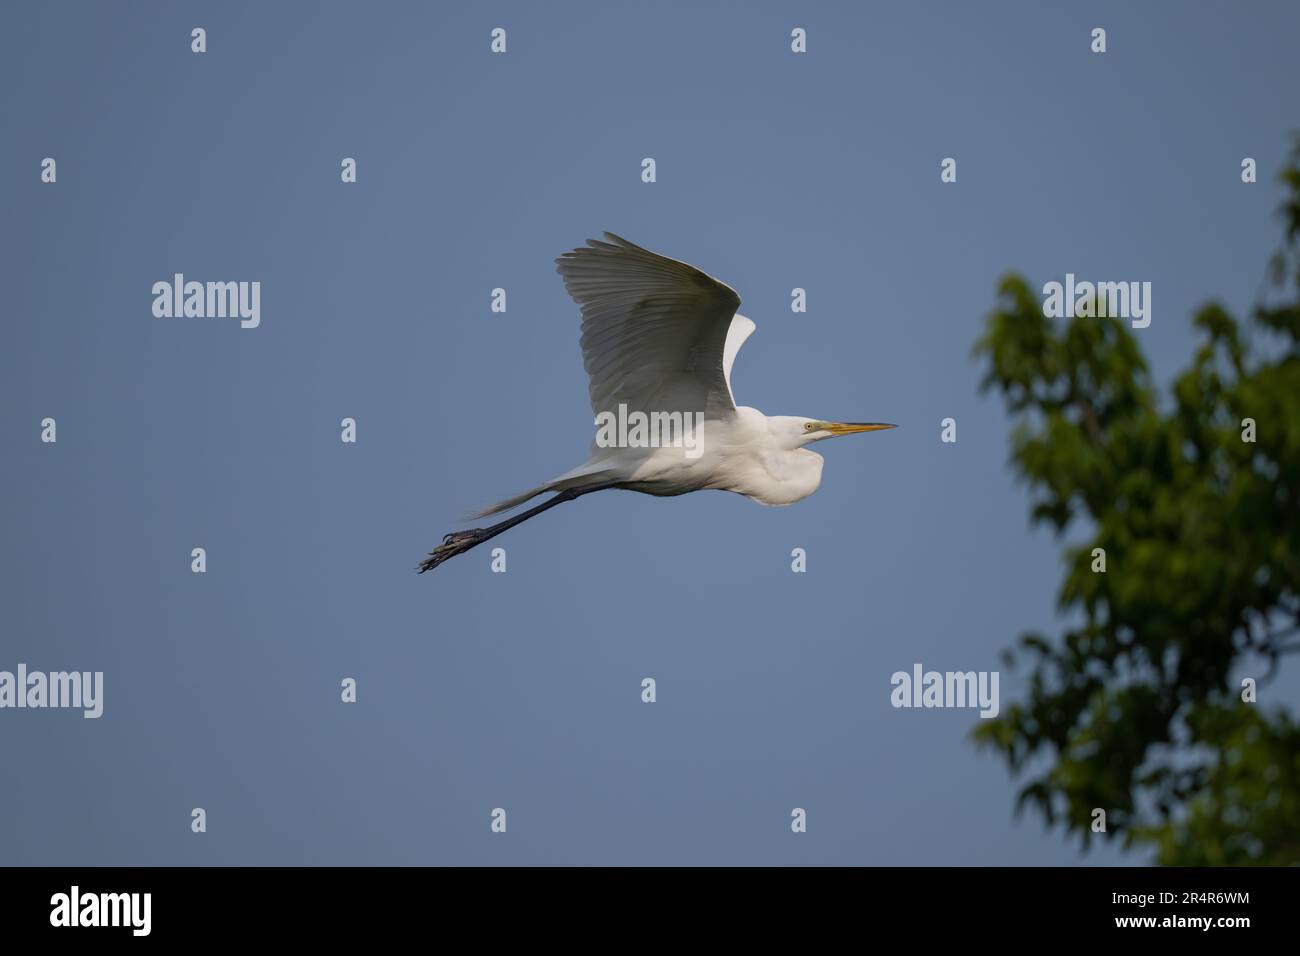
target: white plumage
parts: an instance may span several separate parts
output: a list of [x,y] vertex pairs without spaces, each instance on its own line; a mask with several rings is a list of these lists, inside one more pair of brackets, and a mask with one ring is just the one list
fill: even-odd
[[703,422],[695,441],[676,446],[629,442],[613,445],[594,443],[589,460],[565,474],[485,510],[481,516],[509,510],[546,491],[560,493],[545,503],[489,528],[453,533],[421,565],[422,572],[550,507],[592,491],[615,487],[664,497],[708,489],[731,491],[768,505],[789,505],[813,493],[820,484],[823,458],[802,446],[836,435],[895,427],[884,423],[847,424],[793,416],[770,417],[735,402],[730,376],[737,354],[756,326],[737,312],[741,300],[734,290],[690,265],[653,253],[608,232],[600,239],[559,257],[556,267],[582,314],[581,344],[592,409],[597,418],[639,413]]

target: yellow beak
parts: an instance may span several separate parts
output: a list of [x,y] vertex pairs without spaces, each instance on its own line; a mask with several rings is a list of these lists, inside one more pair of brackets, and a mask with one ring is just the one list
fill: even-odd
[[884,430],[896,428],[895,424],[879,423],[827,423],[826,429],[836,436],[865,432]]

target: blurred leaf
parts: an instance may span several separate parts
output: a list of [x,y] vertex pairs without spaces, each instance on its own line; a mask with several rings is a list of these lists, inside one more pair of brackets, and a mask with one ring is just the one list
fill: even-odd
[[[1054,639],[1033,633],[1020,638],[1020,659],[1030,666],[1027,698],[976,728],[975,740],[998,751],[1016,773],[1048,756],[1049,769],[1021,787],[1016,810],[1030,807],[1090,845],[1093,808],[1107,811],[1107,838],[1153,849],[1163,864],[1300,864],[1300,730],[1286,711],[1243,702],[1231,676],[1248,660],[1277,665],[1300,641],[1300,445],[1300,140],[1282,179],[1288,188],[1284,244],[1270,265],[1279,300],[1257,306],[1246,328],[1218,303],[1206,304],[1192,319],[1203,340],[1164,400],[1156,393],[1136,338],[1120,320],[1088,317],[1052,322],[1028,282],[1011,274],[999,281],[998,302],[973,353],[987,366],[981,387],[1000,392],[1015,419],[1010,460],[1030,491],[1030,514],[1059,532],[1088,536],[1068,547],[1058,606],[1077,626]],[[1106,550],[1106,574],[1092,572],[1092,549]],[[1255,421],[1256,442],[1242,441],[1242,420]]]

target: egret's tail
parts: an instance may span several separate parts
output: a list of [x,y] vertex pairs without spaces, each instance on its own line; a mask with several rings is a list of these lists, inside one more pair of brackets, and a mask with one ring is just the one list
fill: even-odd
[[481,518],[502,512],[510,510],[548,490],[550,482],[529,490],[518,495],[496,503],[482,510],[476,512],[470,517]]
[[510,510],[543,493],[553,491],[558,492],[582,487],[598,482],[606,482],[616,477],[616,470],[611,468],[607,462],[590,461],[545,483],[520,494],[494,504],[472,515],[473,518],[481,518]]

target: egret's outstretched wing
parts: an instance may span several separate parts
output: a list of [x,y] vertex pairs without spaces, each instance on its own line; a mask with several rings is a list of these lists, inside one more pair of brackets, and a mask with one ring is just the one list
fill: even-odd
[[735,312],[741,302],[735,291],[690,265],[650,252],[608,232],[604,241],[596,240],[557,259],[557,269],[582,313],[582,347],[593,413],[616,412],[625,403],[629,412],[703,412],[711,418],[730,414],[736,408],[729,381],[734,356],[755,325]]

